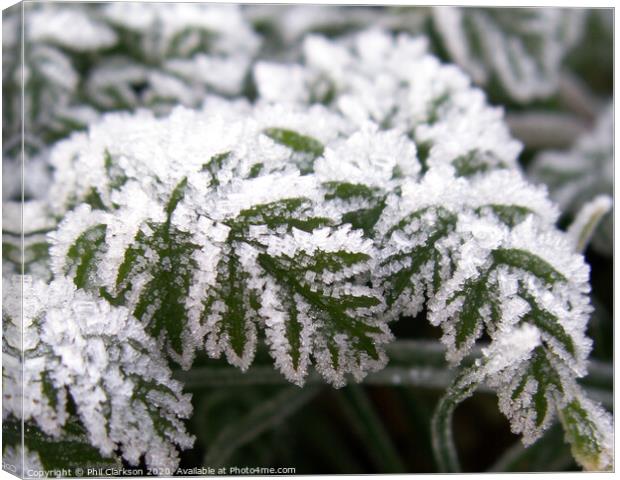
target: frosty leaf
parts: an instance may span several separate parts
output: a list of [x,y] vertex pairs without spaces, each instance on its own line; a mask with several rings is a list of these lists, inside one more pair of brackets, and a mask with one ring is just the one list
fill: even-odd
[[542,344],[535,347],[527,357],[510,361],[503,361],[500,368],[489,369],[490,365],[507,354],[517,344],[515,338],[505,345],[492,351],[485,352],[486,362],[482,375],[486,375],[486,381],[498,389],[501,409],[510,420],[513,432],[523,434],[524,445],[532,444],[551,423],[557,413],[563,425],[566,439],[571,445],[574,457],[587,470],[603,470],[611,468],[613,462],[612,445],[612,423],[610,415],[599,405],[588,399],[575,381],[575,374],[573,366],[564,362],[548,348],[544,332],[540,329]]
[[[193,438],[185,432],[181,419],[189,417],[192,409],[189,396],[181,394],[181,385],[172,379],[170,371],[162,360],[156,345],[145,333],[137,320],[123,307],[114,307],[79,290],[68,279],[56,279],[49,286],[24,276],[23,328],[20,319],[20,277],[14,277],[5,284],[3,318],[5,335],[3,341],[4,362],[3,369],[3,416],[11,415],[35,426],[44,436],[70,443],[83,434],[88,441],[105,458],[112,457],[117,449],[126,461],[136,466],[143,457],[147,466],[162,468],[175,468],[178,462],[177,447],[188,448],[193,444]],[[20,387],[22,370],[10,368],[14,361],[18,361],[24,345],[23,392]],[[27,444],[31,449],[46,444],[34,430]]]
[[[454,359],[460,358],[462,348],[466,348],[482,331],[483,323],[492,337],[499,326],[522,320],[537,326],[545,342],[563,361],[571,364],[571,368],[580,374],[584,371],[583,362],[590,348],[590,343],[585,337],[582,329],[590,312],[589,302],[585,294],[587,290],[587,270],[582,260],[576,256],[571,256],[566,239],[551,231],[542,233],[541,228],[530,218],[515,227],[506,239],[510,247],[493,247],[475,261],[479,266],[466,265],[457,268],[452,277],[437,294],[431,305],[431,322],[444,322],[444,340],[454,351],[448,354]],[[538,245],[530,242],[539,235]]]
[[259,39],[246,22],[237,6],[232,5],[168,4],[154,4],[138,9],[128,4],[112,4],[101,7],[101,14],[117,34],[119,40],[115,46],[115,55],[108,55],[89,72],[86,89],[99,108],[106,110],[134,108],[143,105],[165,112],[175,105],[198,106],[207,92],[215,91],[227,95],[238,95],[241,91],[252,59],[259,47]]
[[345,7],[318,5],[292,5],[288,6],[272,5],[253,5],[248,8],[248,16],[254,24],[263,29],[268,28],[274,31],[278,46],[291,44],[299,40],[309,33],[319,33],[329,36],[335,36],[366,27],[373,22],[380,21],[381,17],[374,8],[349,6]]
[[98,449],[90,445],[82,426],[78,422],[71,420],[65,425],[65,432],[61,439],[45,434],[35,424],[26,423],[24,427],[25,461],[25,468],[21,469],[22,459],[20,455],[12,455],[13,450],[21,451],[21,422],[11,417],[3,420],[3,434],[4,444],[3,459],[10,464],[18,466],[18,471],[67,469],[73,472],[75,468],[120,467],[120,461],[112,456],[102,456]]
[[140,292],[133,312],[136,317],[141,319],[146,326],[146,331],[157,338],[164,332],[170,347],[178,354],[184,357],[184,344],[192,344],[191,339],[183,338],[183,324],[181,320],[186,314],[184,304],[191,281],[192,269],[196,267],[190,257],[193,251],[200,248],[192,243],[189,235],[171,226],[170,217],[178,201],[175,197],[183,187],[182,182],[173,193],[167,207],[167,220],[163,223],[149,223],[144,227],[152,232],[151,236],[144,235],[144,230],[140,230],[132,243],[127,249],[123,261],[119,267],[116,282],[117,291],[122,295],[132,288],[132,283],[143,281],[139,276],[144,272],[149,272],[150,278]]
[[[435,302],[445,294],[444,284],[458,273],[459,257],[465,262],[463,268],[470,269],[483,260],[477,256],[487,249],[497,247],[504,233],[534,215],[553,221],[557,218],[557,212],[544,197],[544,192],[529,187],[518,174],[498,171],[481,178],[468,180],[456,177],[450,170],[432,169],[417,183],[404,183],[402,197],[390,199],[376,227],[383,240],[380,268],[375,275],[386,291],[386,301],[393,314],[415,315],[421,308],[425,292],[431,299],[430,305],[433,312],[436,304],[439,317],[445,318],[454,312],[440,314],[441,308]],[[467,338],[479,336],[482,318],[478,314],[478,309],[486,305],[487,315],[494,316],[497,322],[502,315],[494,301],[496,293],[488,286],[490,271],[471,277],[460,285],[462,295],[470,299],[465,305],[458,328],[445,333],[458,348],[469,344]],[[494,262],[541,268],[535,265],[536,260],[514,251],[501,249],[493,253],[494,259],[489,261],[489,269]],[[461,236],[466,230],[477,239],[470,244]],[[432,312],[430,319],[433,323],[440,322]],[[476,252],[474,244],[483,248]],[[465,217],[471,225],[465,227]]]
[[375,125],[369,123],[346,140],[326,149],[323,158],[318,158],[314,165],[314,172],[321,181],[326,191],[325,200],[344,210],[343,221],[363,230],[372,238],[374,228],[384,210],[389,192],[396,190],[405,182],[416,179],[420,172],[421,166],[416,155],[416,145],[404,135],[396,131],[379,131]]
[[478,84],[487,85],[494,81],[514,99],[522,103],[551,95],[557,88],[559,74],[563,58],[581,36],[585,12],[575,9],[532,9],[435,7],[433,11],[433,24],[442,44],[453,61],[465,69]]
[[312,162],[318,157],[322,156],[324,149],[323,145],[312,137],[301,135],[294,131],[285,129],[273,128],[265,130],[265,134],[271,138],[276,142],[287,147],[304,157],[300,162],[300,169],[303,174],[312,171]]
[[[547,428],[568,395],[568,386],[585,373],[585,362],[592,343],[585,336],[585,326],[591,310],[588,297],[588,271],[581,256],[574,254],[570,239],[553,227],[559,212],[545,198],[545,191],[528,186],[517,172],[490,171],[483,177],[458,177],[452,169],[445,166],[432,168],[416,182],[404,180],[397,195],[388,196],[385,207],[375,227],[375,234],[382,239],[378,268],[374,270],[374,280],[384,289],[389,319],[400,315],[415,316],[426,303],[429,322],[443,328],[442,342],[448,347],[447,359],[458,364],[485,331],[492,340],[484,368],[471,370],[472,379],[449,393],[436,427],[436,437],[445,438],[445,429],[452,410],[461,399],[473,392],[472,385],[486,381],[499,392],[501,410],[511,421],[514,432],[523,434],[525,443],[532,443]],[[446,470],[457,468],[451,448],[445,445],[435,447]],[[531,342],[518,340],[514,325],[521,325],[525,332],[534,332]],[[531,346],[521,357],[506,360],[516,353],[514,345]]]
[[362,126],[370,120],[384,129],[395,129],[410,136],[426,154],[419,156],[423,166],[457,161],[461,162],[464,176],[488,169],[513,167],[521,145],[511,139],[501,120],[502,112],[487,105],[483,93],[472,88],[468,79],[456,67],[440,64],[436,58],[426,53],[426,41],[422,38],[413,38],[403,34],[394,36],[379,30],[369,30],[334,41],[315,35],[308,35],[303,43],[304,62],[300,65],[287,65],[259,61],[253,71],[260,97],[266,101],[299,104],[325,103],[340,112],[356,126]]
[[81,77],[75,61],[76,56],[99,51],[110,46],[115,40],[114,33],[102,23],[92,16],[92,9],[78,5],[40,4],[28,4],[23,10],[24,44],[24,66],[22,79],[21,56],[14,53],[21,50],[17,47],[21,42],[22,9],[9,13],[3,20],[7,28],[3,40],[15,45],[3,61],[3,89],[7,102],[3,106],[3,119],[7,126],[11,125],[13,135],[18,134],[20,126],[19,117],[22,113],[20,95],[16,94],[24,87],[24,119],[28,135],[44,143],[48,143],[84,126],[96,113],[84,105],[77,106]]
[[[609,105],[600,115],[594,129],[576,140],[572,149],[567,152],[553,151],[543,152],[536,157],[528,172],[532,178],[546,184],[549,188],[551,197],[560,204],[563,211],[572,216],[576,215],[582,207],[599,195],[613,195],[613,106]],[[592,239],[592,246],[600,253],[611,255],[613,243],[613,229],[612,214],[607,214],[600,223]]]
[[[96,119],[97,112],[148,107],[160,112],[179,104],[198,107],[207,93],[215,91],[227,95],[238,95],[243,90],[253,58],[258,51],[259,41],[236,5],[152,5],[139,9],[129,5],[104,5],[32,4],[24,8],[25,116],[27,132],[48,144],[86,126],[90,122]],[[3,116],[15,135],[19,134],[20,98],[21,84],[20,55],[15,55],[21,38],[19,9],[7,21],[5,40],[13,48],[6,48],[3,88],[7,101],[3,109]]]
[[578,389],[573,398],[558,412],[566,433],[566,439],[570,443],[573,455],[586,470],[600,471],[613,469],[613,427],[611,415],[599,405],[590,400]]
[[[95,214],[85,204],[69,214],[62,224],[74,227],[61,229],[61,234],[52,234],[54,264],[56,271],[72,278],[77,287],[101,293],[114,304],[125,304],[130,306],[135,317],[141,320],[147,333],[165,342],[171,355],[185,365],[192,356],[196,340],[187,337],[188,333],[182,320],[187,314],[185,306],[195,264],[190,255],[199,247],[191,242],[191,236],[172,225],[170,219],[184,192],[186,181],[181,181],[171,195],[161,216],[139,217],[141,221],[133,228],[134,234],[125,230],[122,244],[110,251],[111,239],[121,227],[112,215],[101,212]],[[117,257],[110,271],[101,272],[102,261],[111,264],[110,253]],[[92,225],[80,230],[78,226],[82,219],[87,220]],[[102,278],[110,278],[107,283]],[[119,247],[126,250],[118,252]]]
[[[167,118],[157,118],[144,110],[133,115],[111,114],[104,116],[101,122],[91,126],[88,135],[79,133],[55,145],[50,155],[50,162],[55,168],[54,179],[49,196],[54,211],[61,215],[68,209],[86,201],[96,208],[114,211],[120,204],[111,198],[132,182],[137,182],[144,193],[158,201],[166,201],[171,192],[181,180],[203,169],[223,178],[217,182],[226,182],[230,175],[243,175],[267,173],[279,169],[293,167],[292,163],[307,167],[309,158],[315,157],[318,147],[346,133],[348,127],[341,117],[321,107],[306,109],[288,109],[281,106],[264,106],[252,108],[247,104],[239,104],[209,97],[202,112],[178,108]],[[295,138],[303,138],[314,147],[313,154],[295,151],[271,139],[264,131],[279,132],[284,130],[293,132]],[[249,152],[258,152],[245,158],[241,172],[233,172],[228,168],[221,169],[226,156],[235,152],[245,156]],[[99,200],[93,204],[94,197]]]
[[26,14],[27,28],[30,41],[37,43],[47,43],[70,50],[86,51],[101,50],[111,47],[117,40],[116,36],[112,29],[99,20],[88,7],[84,8],[80,6],[70,6],[66,5],[61,8],[57,5],[28,6]]
[[554,405],[556,398],[560,398],[564,393],[564,388],[552,355],[542,347],[537,347],[533,352],[530,361],[510,381],[510,386],[505,390],[500,392],[500,407],[513,421],[513,432],[524,434],[524,443],[530,444],[541,435],[544,430],[550,425],[554,415]]
[[[384,365],[386,358],[381,346],[391,338],[384,321],[376,316],[384,308],[378,290],[365,286],[376,255],[371,241],[342,223],[345,209],[336,199],[323,205],[326,191],[311,171],[324,152],[323,142],[337,137],[343,128],[334,115],[317,106],[302,114],[289,111],[285,116],[279,106],[256,107],[210,102],[209,114],[179,109],[167,119],[155,119],[149,115],[109,117],[86,136],[79,136],[55,149],[54,162],[65,171],[70,166],[85,172],[84,177],[58,176],[55,189],[65,188],[65,199],[80,198],[75,192],[97,191],[105,208],[96,210],[83,203],[66,215],[58,231],[51,234],[54,272],[71,277],[77,286],[99,292],[114,305],[124,304],[143,324],[146,331],[167,346],[168,356],[188,369],[197,347],[204,343],[210,356],[225,354],[229,362],[245,370],[253,360],[259,329],[263,329],[277,367],[293,382],[302,384],[312,362],[323,376],[335,385],[343,385],[348,373],[358,379]],[[162,150],[157,147],[172,142],[179,150]],[[151,151],[158,151],[160,161],[154,163]],[[316,119],[315,126],[302,126],[302,122]],[[294,129],[281,126],[287,118]],[[407,172],[416,168],[404,165],[400,170]],[[196,137],[189,136],[188,129],[196,129]],[[193,140],[179,143],[179,137]]]
[[331,219],[309,216],[311,204],[308,200],[292,198],[256,206],[240,212],[237,217],[226,222],[230,229],[222,251],[223,255],[217,264],[217,279],[207,293],[204,316],[208,331],[207,348],[213,356],[224,350],[230,363],[247,368],[254,354],[256,338],[256,322],[260,319],[265,322],[266,336],[277,366],[289,380],[302,384],[313,354],[318,371],[327,379],[338,386],[344,383],[343,373],[351,372],[359,379],[367,369],[377,369],[386,359],[378,346],[390,337],[384,325],[373,320],[373,314],[381,304],[376,292],[368,288],[356,285],[355,276],[369,270],[372,251],[370,244],[346,228],[332,229],[325,226],[331,224]]
[[544,330],[523,322],[520,326],[507,328],[497,336],[483,352],[484,356],[471,367],[463,370],[437,406],[433,420],[433,444],[436,456],[444,471],[458,471],[458,460],[452,439],[451,424],[453,411],[456,405],[472,394],[478,384],[485,382],[498,390],[500,410],[510,419],[513,432],[522,434],[525,446],[532,444],[551,423],[557,412],[564,427],[566,439],[572,446],[574,458],[586,469],[602,470],[611,468],[613,460],[612,449],[612,425],[610,415],[586,397],[575,381],[575,372],[548,348]]

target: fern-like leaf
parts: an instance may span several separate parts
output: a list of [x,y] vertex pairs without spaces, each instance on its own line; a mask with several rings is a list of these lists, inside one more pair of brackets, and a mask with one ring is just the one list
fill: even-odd
[[[173,380],[154,343],[125,308],[112,306],[79,290],[67,279],[58,279],[47,285],[28,277],[12,276],[3,286],[3,354],[3,418],[12,417],[34,427],[24,432],[27,448],[38,450],[41,461],[61,469],[60,458],[46,460],[45,442],[65,442],[86,456],[85,461],[101,464],[113,458],[117,448],[130,464],[136,465],[143,459],[149,467],[174,469],[178,463],[177,446],[184,449],[193,445],[193,438],[186,432],[181,420],[189,416],[192,409],[189,396],[181,393],[181,384]],[[20,313],[23,286],[23,318]],[[22,354],[24,363],[22,368],[19,362]],[[92,452],[94,446],[101,456]],[[93,445],[88,454],[87,444]]]
[[[320,374],[335,385],[342,386],[348,373],[358,378],[385,365],[386,358],[381,346],[392,337],[380,316],[384,304],[378,291],[363,284],[370,276],[376,254],[371,240],[342,222],[343,209],[334,202],[324,206],[325,189],[314,175],[306,174],[324,151],[323,143],[314,137],[283,126],[278,107],[257,108],[255,120],[243,121],[228,105],[223,116],[236,116],[237,128],[221,117],[178,110],[169,120],[147,119],[156,129],[144,135],[139,152],[132,153],[137,138],[125,128],[128,144],[106,132],[106,123],[91,135],[89,144],[84,136],[77,136],[73,146],[81,148],[80,157],[68,157],[62,171],[84,159],[91,164],[91,176],[59,180],[55,188],[67,188],[65,208],[82,195],[95,190],[102,203],[99,210],[84,203],[67,214],[58,231],[51,235],[54,272],[71,277],[76,286],[102,294],[113,304],[126,305],[143,324],[147,332],[160,341],[172,359],[189,368],[196,349],[204,344],[211,357],[225,354],[230,363],[247,370],[253,359],[259,331],[263,329],[276,365],[289,380],[302,384],[313,361]],[[222,130],[222,137],[200,137],[200,142],[184,146],[184,153],[165,154],[157,166],[143,152],[186,129],[184,122],[193,120],[192,129],[207,125]],[[306,119],[320,118],[324,125],[340,125],[335,116],[319,108],[304,114]],[[130,119],[109,118],[110,131],[118,129],[113,120],[131,126]],[[58,157],[74,150],[65,144],[59,147]],[[290,116],[294,127],[305,118]],[[129,156],[138,157],[131,165],[123,160]],[[335,132],[318,134],[329,140]]]
[[308,35],[303,42],[304,61],[302,65],[287,65],[261,61],[253,69],[260,97],[266,101],[299,104],[324,103],[339,111],[355,125],[359,127],[370,121],[385,129],[393,129],[405,133],[417,143],[422,168],[449,160],[459,167],[464,176],[496,168],[508,168],[513,166],[521,146],[511,138],[501,119],[501,111],[488,107],[482,92],[471,87],[469,79],[454,66],[444,65],[427,53],[427,41],[422,37],[412,37],[403,34],[395,36],[381,30],[368,30],[333,41],[317,35]]

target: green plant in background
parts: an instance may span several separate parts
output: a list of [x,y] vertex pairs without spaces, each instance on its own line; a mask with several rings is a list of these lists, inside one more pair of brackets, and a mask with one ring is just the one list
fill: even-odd
[[[19,422],[23,420],[28,431],[24,438],[24,449],[37,453],[37,461],[47,469],[94,464],[119,463],[113,456],[119,446],[123,458],[135,464],[143,457],[147,466],[155,468],[169,468],[177,462],[178,454],[175,445],[185,448],[192,446],[193,438],[186,432],[181,420],[188,417],[192,410],[189,395],[181,393],[182,385],[173,380],[154,343],[125,308],[115,307],[75,289],[74,285],[66,279],[57,279],[47,285],[25,276],[23,285],[18,277],[13,277],[17,282],[5,285],[3,304],[3,351],[7,360],[3,369],[3,417],[5,428],[19,431]],[[75,458],[64,452],[60,457],[55,453],[54,443],[71,445]],[[23,305],[23,318],[20,314],[20,287],[28,292]],[[19,360],[22,341],[24,369],[12,363]],[[19,442],[19,436],[8,441]]]
[[[16,170],[12,176],[18,175],[22,120],[21,89],[29,93],[24,96],[24,141],[29,151],[29,171],[42,170],[47,161],[47,146],[77,130],[83,130],[103,112],[147,107],[161,113],[168,111],[177,104],[198,107],[207,93],[214,92],[230,96],[239,95],[244,87],[251,62],[259,47],[259,39],[235,5],[216,5],[104,3],[91,5],[30,3],[24,5],[24,11],[3,16],[3,114],[3,129],[5,166]],[[37,190],[50,178],[46,171],[32,178],[31,174],[26,181],[26,191]],[[5,198],[10,198],[13,187],[5,184]],[[21,41],[24,37],[24,64],[22,69]]]
[[[575,216],[581,208],[598,195],[611,195],[613,191],[613,106],[609,105],[600,115],[593,130],[582,135],[569,152],[549,151],[541,152],[529,169],[529,176],[549,186],[551,196],[561,207],[563,212]],[[613,251],[613,220],[611,214],[605,215],[610,207],[604,205],[598,208],[605,218],[596,231],[592,240],[593,247],[599,252],[610,257]],[[592,218],[591,213],[584,218]]]
[[[465,73],[432,55],[438,33],[450,22],[462,24],[467,56],[450,53],[468,71],[466,56],[482,75],[473,79],[521,103],[561,90],[562,59],[579,36],[585,11],[527,10],[507,26],[508,11],[412,9],[398,17],[392,9],[355,9],[351,25],[330,25],[328,10],[303,7],[221,8],[202,5],[114,4],[86,8],[49,5],[26,14],[30,43],[65,54],[78,79],[67,104],[95,112],[86,129],[76,124],[60,141],[45,137],[37,155],[51,184],[24,204],[25,251],[20,251],[19,201],[6,202],[3,211],[5,302],[4,381],[5,459],[25,454],[30,466],[124,465],[174,473],[177,465],[290,464],[314,473],[312,459],[295,454],[294,443],[316,445],[327,435],[338,449],[325,448],[317,455],[345,473],[369,470],[350,455],[346,431],[369,452],[374,472],[410,471],[385,415],[359,383],[381,387],[388,400],[403,406],[420,435],[408,443],[433,454],[439,471],[460,471],[452,424],[455,408],[477,390],[498,395],[499,409],[525,446],[509,449],[494,468],[543,469],[538,452],[554,449],[559,469],[568,467],[557,422],[576,462],[589,470],[613,469],[613,426],[607,403],[610,365],[590,357],[590,267],[582,253],[611,200],[605,195],[578,209],[609,187],[582,186],[553,172],[565,160],[590,173],[593,161],[610,162],[610,114],[567,155],[542,153],[530,169],[550,185],[560,185],[550,195],[577,218],[565,232],[557,226],[560,212],[543,187],[531,185],[520,166],[521,143],[514,139],[501,109],[491,106]],[[54,36],[63,17],[90,26],[81,52],[71,52],[72,39]],[[483,48],[493,37],[517,59],[508,70]],[[24,291],[24,333],[31,340],[20,353],[19,287]],[[21,369],[27,380],[28,411],[19,407]],[[337,408],[344,426],[326,420],[326,410]],[[20,442],[19,422],[29,425],[24,450]],[[441,393],[431,401],[411,385]],[[437,30],[428,37],[388,31],[427,33],[431,21]],[[66,456],[53,455],[57,445],[68,445]],[[605,315],[597,299],[595,318]],[[524,158],[533,155],[526,141]]]
[[[493,90],[493,94],[521,104],[549,97],[559,89],[563,61],[582,36],[588,12],[584,9],[540,9],[527,8],[511,9],[489,8],[428,7],[411,8],[403,7],[360,7],[354,8],[340,7],[340,15],[334,15],[335,7],[307,6],[286,8],[250,7],[250,17],[257,27],[268,31],[284,45],[301,40],[309,33],[316,33],[331,37],[337,37],[373,26],[400,32],[427,36],[435,53],[460,66],[477,84]],[[593,10],[592,17],[600,14]]]

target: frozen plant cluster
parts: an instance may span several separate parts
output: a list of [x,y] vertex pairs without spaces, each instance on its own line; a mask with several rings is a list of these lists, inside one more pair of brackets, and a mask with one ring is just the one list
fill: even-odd
[[[587,14],[585,9],[571,8],[505,8],[419,7],[415,8],[389,7],[341,7],[316,5],[282,8],[271,6],[249,7],[249,19],[256,25],[267,25],[276,32],[280,42],[287,45],[302,43],[308,34],[322,34],[334,37],[341,37],[375,26],[394,32],[405,32],[415,35],[424,35],[430,39],[433,52],[446,56],[452,62],[460,66],[478,85],[497,89],[503,95],[520,104],[550,97],[558,91],[564,59],[583,37]],[[277,50],[272,55],[277,56]]]
[[[581,254],[594,220],[610,207],[608,197],[600,197],[581,211],[567,233],[556,227],[561,212],[543,187],[528,183],[517,161],[523,146],[509,134],[502,108],[492,107],[474,83],[499,84],[518,102],[549,95],[556,89],[561,59],[579,35],[579,12],[523,9],[519,14],[483,10],[422,9],[405,29],[394,10],[377,23],[360,7],[348,23],[333,25],[322,9],[289,9],[276,23],[283,43],[298,42],[287,54],[273,54],[251,27],[265,21],[265,10],[201,4],[141,4],[119,3],[104,5],[32,6],[24,20],[28,49],[25,84],[39,93],[29,96],[25,120],[33,136],[25,140],[43,179],[52,177],[50,187],[27,186],[35,194],[23,206],[14,200],[3,209],[5,261],[3,419],[26,423],[40,439],[80,443],[95,450],[97,462],[176,468],[180,451],[194,444],[183,423],[192,413],[190,398],[172,376],[171,368],[191,369],[199,352],[247,371],[263,346],[285,379],[301,387],[313,370],[336,388],[384,368],[393,321],[420,321],[420,314],[441,330],[448,362],[456,369],[484,338],[483,357],[460,373],[445,398],[464,398],[481,382],[498,392],[499,408],[526,445],[533,444],[558,417],[578,463],[590,470],[613,469],[613,418],[588,397],[576,380],[586,375],[592,343],[586,335],[590,306],[589,268]],[[579,141],[571,155],[577,173],[586,156],[610,166],[610,113],[591,135]],[[466,70],[438,60],[429,37],[409,35],[432,22],[450,54]],[[16,443],[5,448],[5,455],[21,455],[46,466],[45,449],[27,442],[22,453]],[[9,88],[20,88],[20,70],[7,58]],[[552,198],[571,211],[572,191],[552,190]],[[552,169],[567,166],[546,153],[535,165]],[[589,199],[595,181],[582,174],[584,185],[577,206]],[[502,54],[475,48],[477,44],[497,46]],[[7,31],[19,38],[18,20]],[[17,113],[9,102],[4,119]],[[309,31],[330,30],[333,38]]]
[[[193,437],[186,432],[182,420],[190,416],[192,409],[189,395],[181,393],[181,384],[173,379],[154,342],[124,307],[115,307],[80,290],[68,279],[60,278],[46,284],[28,276],[22,277],[15,275],[3,284],[3,421],[13,420],[22,421],[31,428],[57,440],[73,439],[75,429],[68,429],[74,415],[69,412],[73,408],[84,433],[82,441],[98,449],[103,458],[111,458],[118,448],[123,458],[132,464],[137,464],[143,456],[147,466],[154,468],[173,467],[179,462],[176,446],[187,448],[193,444]],[[31,453],[35,465],[37,454]],[[21,304],[21,288],[25,293]]]
[[[25,125],[28,135],[27,142],[38,148],[94,121],[100,112],[145,106],[163,112],[178,104],[198,106],[208,91],[228,95],[240,95],[252,60],[260,45],[259,37],[250,27],[238,6],[189,3],[150,3],[143,5],[122,2],[87,5],[25,4],[23,15],[7,15],[3,32],[3,89],[7,101],[3,102],[4,130],[13,129],[13,135],[18,135],[20,131],[22,73],[25,92]],[[22,71],[19,50],[22,34],[26,47],[24,54],[25,65]]]
[[273,62],[258,62],[253,71],[260,97],[263,101],[302,105],[325,103],[340,113],[353,125],[358,128],[371,121],[381,129],[390,129],[403,133],[416,142],[422,168],[452,160],[464,174],[496,167],[514,168],[521,145],[509,136],[500,109],[489,107],[481,91],[472,87],[470,79],[455,66],[443,64],[427,51],[428,46],[425,38],[403,35],[394,36],[382,30],[371,29],[335,42],[318,35],[308,35],[303,42],[303,64],[285,64]]
[[[344,385],[349,374],[358,380],[385,365],[384,344],[391,339],[388,323],[403,316],[415,316],[426,305],[430,322],[443,328],[448,360],[457,365],[485,331],[490,337],[487,366],[477,374],[498,391],[500,408],[529,445],[574,401],[593,429],[592,440],[601,451],[588,462],[607,468],[609,420],[578,392],[575,379],[584,375],[591,342],[584,334],[590,310],[587,266],[566,235],[555,227],[559,213],[542,189],[529,185],[515,164],[520,145],[509,137],[499,110],[488,107],[481,92],[471,87],[465,75],[427,54],[424,40],[372,30],[333,42],[314,35],[305,39],[305,64],[259,63],[256,68],[260,99],[255,105],[210,97],[200,112],[178,108],[167,118],[157,118],[148,113],[116,114],[59,144],[51,156],[56,172],[52,198],[57,213],[67,212],[57,230],[49,235],[53,275],[70,278],[77,288],[100,293],[112,304],[126,306],[174,362],[189,368],[197,348],[247,370],[257,347],[258,329],[262,329],[275,364],[288,380],[302,385],[311,364],[334,386]],[[506,361],[509,332],[527,327],[538,343],[516,360]],[[287,90],[273,89],[287,80]]]
[[154,336],[164,343],[171,358],[189,369],[196,348],[203,347],[215,358],[223,352],[231,363],[245,369],[253,362],[258,328],[264,328],[276,364],[289,380],[302,384],[312,353],[319,370],[331,383],[343,385],[343,375],[350,372],[361,378],[368,369],[384,366],[386,356],[377,347],[391,338],[384,323],[376,320],[381,302],[377,292],[357,283],[355,278],[369,275],[374,255],[372,242],[341,222],[342,210],[334,203],[325,203],[323,187],[315,175],[302,174],[323,151],[323,144],[334,140],[346,125],[342,119],[320,107],[298,112],[269,105],[254,109],[247,105],[214,101],[207,104],[205,113],[180,108],[162,120],[150,116],[110,115],[87,134],[77,134],[52,155],[58,172],[54,198],[63,200],[57,208],[95,197],[97,202],[83,203],[68,213],[56,232],[50,234],[53,273],[73,277],[76,285],[97,291],[103,287],[111,296],[127,305]]

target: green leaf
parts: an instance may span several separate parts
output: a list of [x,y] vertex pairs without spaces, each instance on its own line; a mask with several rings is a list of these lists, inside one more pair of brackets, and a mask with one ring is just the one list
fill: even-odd
[[67,252],[67,261],[65,269],[66,273],[73,272],[73,280],[77,288],[90,289],[93,285],[93,276],[96,272],[100,261],[100,255],[105,247],[105,241],[107,226],[103,224],[99,224],[89,228],[79,235]]
[[564,428],[566,439],[570,444],[573,455],[578,462],[587,470],[600,471],[613,469],[613,428],[610,415],[605,412],[600,406],[595,404],[583,396],[578,394],[559,411],[560,419]]
[[542,347],[538,347],[534,351],[526,369],[518,379],[513,379],[515,387],[510,396],[510,400],[513,409],[522,410],[528,410],[532,406],[532,427],[541,431],[547,426],[553,416],[552,404],[554,397],[563,393],[564,388],[560,376],[549,357],[550,353]]
[[146,222],[151,235],[145,234],[143,230],[139,230],[133,242],[127,249],[117,272],[116,285],[118,296],[125,299],[134,286],[133,284],[142,274],[148,274],[151,278],[141,287],[132,312],[145,326],[148,333],[157,338],[163,333],[170,350],[182,359],[181,363],[186,363],[193,342],[184,337],[188,324],[186,303],[194,272],[197,267],[191,255],[200,246],[193,244],[191,235],[178,229],[171,224],[171,216],[182,198],[188,181],[184,178],[173,191],[166,206],[167,219],[164,223]]
[[518,103],[525,103],[540,98],[549,97],[556,88],[562,60],[579,37],[580,28],[580,12],[566,11],[551,12],[530,8],[510,9],[449,7],[433,10],[433,28],[434,38],[439,39],[441,48],[477,82],[492,92],[498,88],[502,101],[511,100]]
[[[91,446],[84,430],[77,421],[71,420],[65,426],[62,434],[59,438],[48,435],[43,432],[35,425],[26,421],[24,425],[24,444],[29,451],[37,453],[44,469],[48,471],[58,469],[66,469],[71,471],[72,475],[76,475],[75,468],[120,467],[120,462],[118,458],[102,456],[98,449]],[[11,417],[3,421],[3,446],[5,449],[7,445],[16,446],[21,444],[21,422]]]
[[281,128],[269,128],[264,131],[266,135],[277,143],[289,148],[296,153],[301,155],[298,159],[297,163],[302,173],[310,173],[315,159],[323,155],[324,147],[322,143],[311,137],[300,134],[292,130]]
[[[504,301],[499,294],[499,287],[494,279],[494,272],[499,268],[508,268],[532,275],[550,286],[561,281],[566,283],[566,278],[542,258],[525,250],[500,248],[492,251],[490,256],[492,261],[473,278],[464,282],[463,286],[455,290],[448,298],[445,305],[449,307],[459,301],[463,302],[452,316],[450,325],[445,327],[454,332],[454,346],[456,350],[455,358],[459,356],[458,352],[469,347],[474,341],[482,335],[484,325],[492,331],[503,322],[502,305]],[[569,354],[575,356],[577,352],[572,339],[564,329],[559,319],[552,313],[544,309],[526,289],[520,288],[517,295],[528,303],[530,311],[524,316],[524,320],[533,324],[564,346]]]
[[[143,272],[148,272],[152,278],[141,289],[133,314],[145,324],[148,332],[155,337],[159,337],[160,333],[165,332],[165,337],[172,350],[182,356],[186,347],[183,336],[187,314],[185,305],[192,279],[193,271],[196,266],[190,255],[199,247],[191,242],[191,236],[165,223],[160,224],[150,223],[149,227],[154,231],[150,238],[140,232],[127,252],[118,272],[117,281],[121,293],[128,292],[132,287],[132,281]],[[146,257],[146,251],[156,252],[154,257]]]
[[[387,305],[397,311],[402,307],[398,305],[403,305],[404,309],[402,313],[406,315],[415,315],[424,299],[425,290],[430,286],[435,291],[440,288],[443,275],[441,271],[445,253],[437,249],[438,242],[450,234],[456,226],[457,216],[450,212],[439,208],[435,210],[424,209],[415,211],[395,224],[385,235],[386,243],[391,242],[391,235],[398,234],[409,236],[405,231],[411,223],[419,223],[423,215],[431,213],[435,219],[425,232],[426,236],[425,242],[393,252],[381,260],[381,268],[392,268],[393,273],[380,280],[385,291]],[[428,264],[432,265],[430,274],[422,275],[422,269]]]
[[343,223],[350,223],[354,229],[362,229],[367,236],[372,236],[374,228],[385,208],[386,195],[377,188],[372,188],[362,184],[357,184],[342,182],[328,182],[324,185],[327,190],[325,197],[326,200],[332,200],[336,199],[347,202],[350,201],[355,203],[364,202],[369,206],[365,208],[360,208],[346,212],[342,217]]

